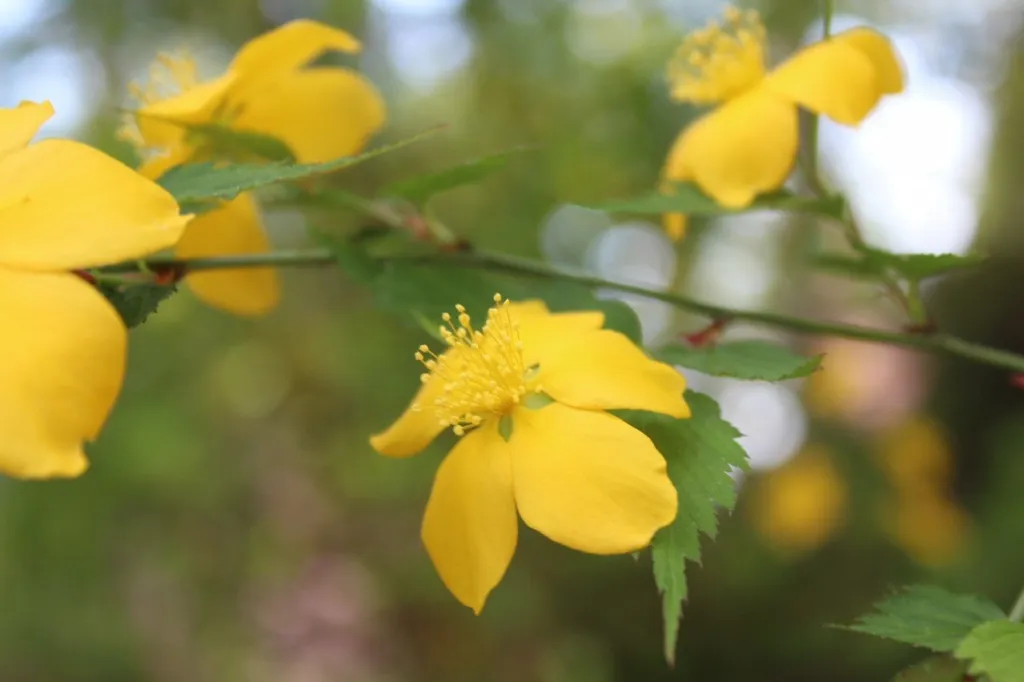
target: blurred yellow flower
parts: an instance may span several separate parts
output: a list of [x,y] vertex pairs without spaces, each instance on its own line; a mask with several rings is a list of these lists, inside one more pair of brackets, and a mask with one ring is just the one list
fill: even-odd
[[51,139],[28,145],[37,131],[54,113],[50,103],[23,102],[19,107],[0,110],[0,307],[4,311],[0,342],[2,354],[0,408],[0,472],[22,478],[66,477],[79,475],[89,466],[81,446],[97,436],[118,395],[124,374],[127,333],[118,312],[92,285],[68,271],[137,259],[173,245],[179,239],[190,216],[182,216],[173,197],[151,181],[99,151],[73,141]]
[[422,387],[408,408],[389,429],[371,438],[372,447],[386,456],[405,457],[418,453],[448,427],[461,437],[438,469],[422,525],[422,539],[443,582],[458,600],[479,614],[489,593],[500,581],[514,553],[518,531],[517,512],[527,526],[572,549],[597,554],[627,553],[647,546],[655,532],[675,519],[677,494],[667,475],[665,460],[646,435],[604,410],[617,409],[647,410],[682,418],[691,414],[683,398],[685,379],[670,366],[651,360],[623,334],[601,328],[605,319],[601,312],[551,313],[540,300],[511,304],[497,295],[483,327],[477,330],[462,305],[454,318],[446,313],[439,331],[448,348],[438,356],[422,345],[415,356],[426,368]]
[[814,550],[827,541],[842,522],[846,503],[846,486],[832,462],[829,452],[821,445],[808,445],[804,450],[780,468],[769,473],[755,488],[751,510],[753,524],[771,545],[783,551],[798,554]]
[[925,416],[915,415],[882,433],[877,453],[883,471],[899,491],[911,494],[917,492],[944,492],[952,482],[953,472],[952,453],[948,445],[946,436],[939,424]]
[[[804,384],[804,399],[809,411],[817,417],[846,423],[860,428],[874,430],[902,421],[919,403],[925,390],[924,367],[920,357],[905,349],[838,338],[827,338],[814,343],[813,352],[823,354],[822,370],[811,375]],[[867,316],[853,316],[844,320],[852,323],[885,326],[889,320]]]
[[[326,51],[357,52],[361,44],[348,33],[311,20],[298,19],[254,39],[241,48],[224,74],[210,81],[200,81],[195,61],[186,56],[159,55],[145,87],[133,85],[130,92],[141,103],[120,134],[133,143],[145,159],[140,172],[155,179],[172,167],[186,162],[211,160],[210,139],[188,127],[213,123],[236,130],[273,136],[286,144],[299,163],[318,163],[358,153],[385,121],[385,107],[374,85],[357,73],[340,67],[307,66]],[[182,256],[260,253],[270,249],[251,196],[244,196],[196,220],[189,228]],[[272,269],[238,269],[187,277],[195,293],[207,303],[237,314],[258,315],[273,309],[279,297],[276,275]]]
[[918,563],[935,567],[949,564],[957,559],[968,538],[970,524],[968,516],[950,497],[954,471],[953,455],[946,436],[939,424],[923,415],[916,415],[882,433],[877,453],[880,465],[892,485],[895,499],[883,508],[883,522],[893,541]]
[[[884,95],[898,93],[904,88],[901,68],[888,38],[866,27],[854,28],[803,49],[770,73],[765,69],[765,29],[757,12],[727,7],[722,24],[715,21],[686,37],[668,66],[667,73],[672,99],[702,105],[719,105],[683,131],[671,148],[662,174],[665,187],[672,181],[692,181],[724,207],[738,209],[748,206],[757,194],[780,187],[791,172],[798,148],[798,106],[847,126],[858,126]],[[686,221],[682,215],[666,216],[666,228],[673,237],[681,236]]]

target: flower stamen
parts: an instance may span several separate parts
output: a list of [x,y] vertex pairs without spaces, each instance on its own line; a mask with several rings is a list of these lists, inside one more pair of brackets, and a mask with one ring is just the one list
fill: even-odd
[[[197,62],[187,49],[180,48],[172,52],[159,53],[149,67],[146,81],[134,81],[127,86],[128,94],[137,106],[145,107],[185,92],[200,84]],[[123,115],[122,123],[116,132],[118,138],[130,143],[141,153],[159,154],[161,150],[149,149],[139,129],[134,112],[129,111]]]
[[505,415],[521,402],[527,391],[526,370],[518,324],[508,310],[509,301],[495,293],[494,304],[487,312],[487,320],[481,328],[475,328],[471,317],[462,304],[456,305],[456,316],[444,312],[439,333],[448,350],[437,355],[425,345],[420,346],[413,356],[428,370],[420,376],[423,383],[438,381],[443,382],[441,395],[434,400],[432,405],[413,405],[414,411],[432,407],[441,425],[450,426],[457,436],[461,436],[487,419]]
[[765,76],[765,50],[766,30],[756,10],[743,11],[729,5],[724,11],[724,22],[710,21],[706,26],[691,33],[685,38],[668,64],[667,73],[671,96],[678,101],[688,101],[698,104],[708,104],[728,100],[751,88]]

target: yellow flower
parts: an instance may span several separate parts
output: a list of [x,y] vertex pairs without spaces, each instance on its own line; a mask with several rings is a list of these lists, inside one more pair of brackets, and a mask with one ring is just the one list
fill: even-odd
[[792,460],[767,476],[756,489],[752,507],[754,524],[760,533],[777,548],[787,552],[802,553],[816,549],[829,538],[842,522],[846,501],[846,487],[832,462],[829,452],[822,446],[810,445]]
[[552,314],[539,300],[512,304],[497,295],[483,327],[477,330],[461,305],[455,318],[445,313],[440,331],[448,348],[438,357],[422,345],[415,357],[426,366],[422,387],[408,408],[388,430],[371,438],[372,447],[386,456],[405,457],[418,453],[443,431],[451,427],[460,439],[438,469],[422,525],[422,539],[443,582],[458,600],[478,613],[510,563],[517,541],[517,512],[527,526],[570,548],[596,554],[627,553],[648,545],[654,532],[673,521],[677,508],[676,492],[667,476],[665,460],[646,435],[604,410],[617,409],[647,410],[682,418],[691,414],[683,398],[685,379],[671,367],[649,359],[626,336],[601,328],[605,317],[598,312]]
[[[887,38],[866,27],[857,27],[805,48],[769,73],[765,66],[765,29],[756,11],[728,7],[722,23],[714,22],[686,37],[667,69],[672,99],[703,105],[719,105],[680,134],[670,151],[663,172],[663,182],[692,181],[724,207],[736,209],[748,206],[758,194],[779,188],[790,174],[798,148],[798,106],[842,124],[855,127],[869,114],[883,96],[903,91],[903,76],[896,54]],[[680,236],[685,224],[683,216],[666,216],[666,230]]]
[[191,216],[182,216],[173,197],[151,181],[95,149],[68,140],[48,140],[28,145],[40,126],[54,114],[50,103],[23,102],[18,108],[0,109],[0,307],[4,311],[0,328],[0,384],[4,385],[0,398],[0,471],[13,477],[36,478],[80,475],[88,465],[81,446],[97,436],[118,394],[124,373],[127,332],[115,308],[92,286],[69,271],[143,257],[175,244]]
[[960,558],[969,539],[971,526],[970,519],[962,508],[942,495],[935,493],[915,493],[900,495],[883,510],[887,532],[897,545],[919,564],[935,568],[952,565]]
[[[346,32],[306,19],[291,22],[252,40],[240,49],[225,74],[205,83],[199,80],[195,62],[186,56],[159,55],[151,71],[150,83],[146,87],[132,86],[132,94],[142,104],[122,130],[122,136],[134,143],[146,159],[139,171],[153,179],[178,164],[209,159],[211,152],[202,135],[188,131],[188,125],[217,124],[239,131],[268,135],[285,142],[299,163],[318,163],[358,153],[386,119],[382,98],[370,82],[352,70],[336,67],[313,67],[307,65],[327,51],[358,52],[360,43]],[[245,195],[219,209],[199,217],[191,224],[179,253],[180,257],[267,252],[269,247],[253,198]],[[236,269],[187,277],[192,289],[204,302],[237,314],[258,315],[272,310],[279,298],[278,284],[273,269]]]
[[916,415],[889,429],[882,436],[876,455],[883,470],[893,487],[893,497],[883,509],[883,519],[887,531],[897,545],[916,561],[924,565],[938,567],[951,564],[958,559],[969,538],[970,520],[966,513],[951,497],[950,493],[955,473],[953,456],[947,437],[940,424],[923,415]]

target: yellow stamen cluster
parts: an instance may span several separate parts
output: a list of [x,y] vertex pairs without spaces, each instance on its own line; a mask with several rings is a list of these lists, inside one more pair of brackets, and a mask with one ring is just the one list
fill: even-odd
[[703,28],[689,34],[678,48],[666,71],[672,98],[704,105],[728,100],[748,90],[763,78],[765,71],[764,47],[766,38],[766,31],[756,10],[742,11],[730,6],[725,9],[723,22],[711,21]]
[[[150,105],[179,94],[195,87],[200,83],[196,61],[187,50],[180,49],[172,53],[159,53],[149,68],[147,81],[143,82],[134,82],[128,85],[128,94],[140,106]],[[129,112],[125,114],[121,127],[116,131],[119,138],[132,144],[138,149],[143,149],[146,145],[139,130],[133,114]]]
[[[495,293],[493,306],[488,310],[487,319],[481,329],[474,329],[470,315],[462,305],[457,305],[455,319],[448,313],[443,313],[439,332],[448,349],[436,356],[425,344],[420,346],[414,357],[428,369],[420,378],[424,382],[443,381],[443,392],[431,405],[442,425],[451,426],[456,436],[464,435],[467,429],[479,426],[486,418],[503,416],[521,402],[527,391],[526,372],[518,324],[509,313],[508,300]],[[413,409],[422,409],[429,406],[414,405]]]

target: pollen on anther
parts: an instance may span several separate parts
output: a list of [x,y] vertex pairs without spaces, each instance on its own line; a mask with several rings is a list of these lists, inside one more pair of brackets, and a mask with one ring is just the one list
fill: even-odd
[[740,94],[755,85],[764,75],[764,53],[765,29],[756,10],[742,11],[730,5],[724,11],[724,24],[714,21],[684,38],[675,55],[669,62],[667,73],[672,95],[677,100],[705,104],[727,100]]
[[492,298],[494,305],[487,312],[483,327],[474,328],[470,315],[462,304],[455,305],[455,321],[451,313],[443,313],[439,334],[447,349],[438,356],[424,344],[418,347],[415,358],[428,370],[422,377],[423,382],[440,381],[431,401],[440,424],[451,428],[459,436],[491,419],[506,415],[519,404],[527,392],[526,383],[528,379],[522,353],[522,345],[517,323],[508,306],[508,301],[496,293]]

